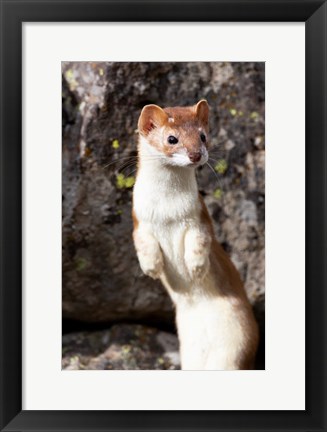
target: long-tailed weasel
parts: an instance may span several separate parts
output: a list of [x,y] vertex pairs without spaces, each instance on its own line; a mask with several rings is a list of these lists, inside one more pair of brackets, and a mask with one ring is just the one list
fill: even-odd
[[202,198],[199,194],[194,169],[208,161],[208,126],[209,106],[205,100],[201,100],[196,105],[189,107],[160,108],[156,105],[148,105],[143,108],[138,123],[139,136],[138,153],[138,168],[133,197],[134,243],[141,268],[145,274],[155,279],[160,278],[171,297],[176,309],[176,320],[180,346],[182,370],[218,370],[253,369],[258,340],[258,328],[239,275],[233,264],[215,238],[212,221]]

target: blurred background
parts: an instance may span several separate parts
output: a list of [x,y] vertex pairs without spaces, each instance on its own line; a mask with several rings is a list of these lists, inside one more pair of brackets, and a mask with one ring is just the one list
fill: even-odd
[[161,106],[191,106],[204,97],[210,105],[210,139],[212,147],[209,163],[197,171],[199,187],[214,222],[217,237],[239,270],[260,327],[260,343],[256,368],[264,369],[265,335],[265,263],[264,259],[265,189],[265,63],[188,62],[167,63],[62,62],[62,266],[62,312],[63,324],[62,369],[180,369],[173,305],[161,284],[143,275],[138,264],[132,240],[131,200],[136,168],[137,120],[143,106],[152,102]]

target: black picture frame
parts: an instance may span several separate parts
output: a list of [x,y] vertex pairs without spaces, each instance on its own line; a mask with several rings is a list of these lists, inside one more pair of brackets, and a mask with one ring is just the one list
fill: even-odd
[[[1,388],[0,431],[71,431],[225,431],[259,430],[264,431],[326,431],[327,384],[326,329],[326,208],[326,96],[327,58],[326,51],[327,9],[326,0],[182,0],[167,4],[167,0],[153,1],[69,0],[65,1],[29,0],[25,1],[1,0],[1,166],[0,170],[1,186],[1,246],[0,250],[1,302],[0,319],[1,325],[0,378]],[[305,22],[306,78],[306,191],[306,265],[306,411],[22,411],[22,170],[22,22],[34,22],[161,21],[232,22]]]

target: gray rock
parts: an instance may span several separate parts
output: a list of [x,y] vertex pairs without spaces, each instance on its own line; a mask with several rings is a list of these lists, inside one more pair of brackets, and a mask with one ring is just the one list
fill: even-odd
[[63,336],[62,345],[62,370],[88,370],[92,369],[105,370],[125,370],[130,369],[137,370],[141,369],[150,370],[158,370],[167,369],[171,370],[180,369],[179,347],[177,338],[175,335],[152,328],[140,325],[118,324],[107,330],[88,332],[71,333]]
[[214,220],[217,236],[240,270],[250,299],[256,310],[264,311],[264,73],[263,63],[121,63],[63,62],[63,173],[62,177],[63,205],[63,317],[91,322],[125,320],[141,320],[173,323],[173,307],[161,284],[142,275],[138,265],[132,241],[131,199],[137,141],[136,126],[141,108],[149,102],[164,106],[187,105],[206,97],[211,107],[211,139],[213,146],[210,162],[214,172],[207,166],[198,171],[199,186]]

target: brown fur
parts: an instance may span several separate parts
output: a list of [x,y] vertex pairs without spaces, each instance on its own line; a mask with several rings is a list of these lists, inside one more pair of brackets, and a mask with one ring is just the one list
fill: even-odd
[[[163,109],[156,105],[148,105],[144,107],[139,118],[138,127],[140,134],[146,136],[149,143],[155,148],[166,155],[169,156],[178,151],[183,147],[190,153],[198,151],[201,144],[200,137],[202,131],[207,137],[208,131],[208,105],[206,101],[202,100],[196,106],[188,107],[168,107]],[[175,136],[180,141],[175,145],[169,145],[166,138],[171,135]],[[204,144],[208,147],[208,141]]]
[[138,227],[139,223],[138,219],[137,219],[134,209],[132,211],[132,215],[133,225],[134,231],[136,231]]
[[242,359],[240,359],[240,369],[254,369],[254,360],[257,349],[259,337],[258,327],[253,314],[252,308],[247,298],[244,287],[238,272],[230,258],[216,239],[213,226],[213,223],[203,199],[199,193],[199,199],[201,206],[201,219],[203,223],[207,228],[212,240],[211,245],[211,265],[216,268],[217,281],[224,281],[224,290],[219,294],[231,297],[234,306],[242,316],[244,321],[244,325],[249,329],[249,338],[247,344],[247,348]]

